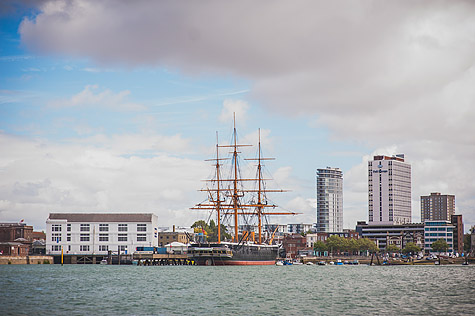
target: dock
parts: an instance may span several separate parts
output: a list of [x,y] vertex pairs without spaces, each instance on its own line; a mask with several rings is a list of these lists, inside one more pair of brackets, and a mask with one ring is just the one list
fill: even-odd
[[138,265],[151,266],[176,265],[194,265],[195,263],[191,260],[190,260],[186,254],[155,254],[133,253],[133,260],[136,260]]

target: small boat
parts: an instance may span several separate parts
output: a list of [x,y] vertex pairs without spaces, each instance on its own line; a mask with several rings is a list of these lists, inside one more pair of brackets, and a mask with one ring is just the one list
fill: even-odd
[[468,266],[470,264],[467,262],[463,262],[462,265],[464,265]]
[[319,260],[318,265],[325,265],[328,264],[324,261],[320,261]]
[[336,263],[336,265],[343,265],[342,261],[339,259],[338,259]]
[[306,263],[306,265],[314,265],[314,263],[309,261],[309,262]]
[[292,265],[294,264],[290,261],[285,260],[283,263],[283,265]]
[[439,261],[435,261],[434,264],[435,265],[439,265],[440,264]]
[[335,265],[335,264],[332,260],[331,262],[330,260],[329,265]]
[[276,262],[275,265],[278,266],[283,266],[284,264],[284,262],[280,260]]
[[100,264],[103,265],[107,265],[108,263],[109,262],[105,259],[101,260]]

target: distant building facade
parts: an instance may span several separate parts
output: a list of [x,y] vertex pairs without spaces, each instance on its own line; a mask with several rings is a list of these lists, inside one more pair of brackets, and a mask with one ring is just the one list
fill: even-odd
[[324,232],[308,234],[306,236],[307,247],[314,247],[314,244],[318,241],[326,242],[326,241],[330,236],[335,235],[348,239],[359,239],[360,236],[359,233],[353,230],[346,230],[343,232],[334,232],[322,233]]
[[138,246],[158,246],[158,223],[157,216],[153,214],[137,213],[50,213],[46,223],[46,253],[51,255],[60,254],[62,249],[64,254],[106,254],[110,251],[124,253],[133,253]]
[[158,235],[158,247],[162,247],[173,242],[177,242],[181,243],[186,244],[190,243],[192,241],[185,232],[159,232]]
[[452,215],[451,218],[451,223],[454,227],[453,241],[454,251],[455,253],[459,253],[460,254],[464,252],[464,227],[462,215],[461,214],[459,215]]
[[288,234],[292,234],[299,233],[297,234],[306,233],[312,230],[313,228],[313,224],[309,224],[299,223],[297,224],[287,224],[287,232]]
[[33,227],[20,222],[21,223],[0,223],[0,255],[19,256],[25,256],[29,254],[32,242],[33,242]]
[[316,184],[317,206],[317,225],[316,223],[317,232],[343,232],[343,172],[338,168],[334,168],[328,167],[324,169],[317,169]]
[[433,221],[440,220],[447,221],[451,221],[451,216],[455,214],[455,195],[441,195],[441,193],[436,192],[431,194],[427,196],[421,196],[421,221],[424,222],[427,220]]
[[440,239],[444,239],[447,243],[449,247],[447,251],[449,253],[454,253],[454,248],[453,244],[454,240],[454,236],[453,238],[455,227],[448,221],[425,221],[424,226],[425,237],[424,242],[425,246],[424,249],[426,253],[434,252],[432,248],[433,243]]
[[385,250],[387,246],[391,244],[395,245],[401,249],[405,247],[408,242],[413,242],[422,249],[424,249],[424,224],[421,223],[417,224],[411,224],[411,223],[399,225],[369,225],[365,222],[357,222],[356,230],[362,238],[368,238],[375,241],[380,250]]
[[405,162],[404,154],[399,154],[391,157],[382,155],[374,156],[373,161],[368,161],[368,183],[369,225],[398,225],[411,223],[412,219],[411,206],[411,165]]
[[301,250],[305,250],[307,248],[306,243],[306,237],[303,236],[299,234],[290,234],[292,235],[288,235],[283,238],[283,249],[284,247],[286,253],[286,257],[292,258],[296,258]]

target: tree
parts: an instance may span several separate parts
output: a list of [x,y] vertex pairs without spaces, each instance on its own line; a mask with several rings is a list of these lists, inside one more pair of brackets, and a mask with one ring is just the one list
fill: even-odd
[[401,252],[401,249],[397,246],[393,244],[391,244],[386,246],[386,252],[391,253],[397,253]]
[[331,251],[332,255],[333,253],[333,251],[338,251],[342,250],[343,244],[342,240],[343,238],[337,235],[331,235],[326,241],[327,248]]
[[358,239],[359,249],[361,251],[378,252],[379,250],[379,249],[373,241],[367,238],[360,238],[362,239]]
[[353,238],[351,238],[348,242],[348,250],[353,254],[358,251],[359,251],[359,245],[357,240]]
[[314,243],[314,251],[317,252],[322,252],[327,250],[327,246],[324,242],[320,241],[318,241]]
[[413,255],[420,252],[421,250],[421,248],[417,246],[417,245],[412,242],[408,242],[402,251],[402,252],[406,254],[411,253],[409,254]]
[[439,239],[433,243],[432,244],[432,250],[439,253],[443,251],[445,252],[448,250],[449,246],[446,241],[445,239]]

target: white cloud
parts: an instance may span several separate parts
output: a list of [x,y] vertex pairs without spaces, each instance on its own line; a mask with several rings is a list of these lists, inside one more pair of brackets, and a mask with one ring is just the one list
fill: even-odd
[[[128,2],[75,0],[71,1],[52,1],[45,4],[36,18],[24,20],[20,28],[22,42],[33,51],[44,53],[62,54],[90,58],[105,68],[116,64],[132,66],[153,65],[175,68],[188,74],[204,73],[208,74],[235,75],[250,81],[252,100],[274,112],[287,116],[316,117],[315,124],[328,128],[333,136],[347,140],[361,141],[371,148],[383,148],[395,143],[399,152],[404,152],[413,164],[413,197],[436,188],[456,194],[458,210],[463,213],[471,224],[475,224],[473,208],[475,169],[466,163],[475,155],[475,106],[475,68],[473,62],[475,23],[475,3],[471,1],[356,1],[243,1],[228,3],[210,1],[190,2],[185,5],[179,2]],[[358,205],[360,198],[350,193],[361,191],[357,180],[348,183],[345,203]],[[221,119],[227,119],[240,101],[228,101],[224,106]],[[96,100],[101,96],[85,91],[77,99]],[[246,110],[247,103],[241,103],[240,108]],[[118,93],[120,100],[127,95]]]
[[[152,144],[158,144],[161,136],[152,137],[140,147],[129,145],[140,138],[135,136],[123,136],[126,148],[119,148],[117,139],[109,140],[110,148],[100,148],[92,145],[71,142],[66,144],[57,144],[36,139],[32,140],[0,134],[1,155],[0,160],[0,217],[5,221],[18,221],[24,218],[37,229],[43,229],[49,212],[151,212],[157,214],[161,226],[180,225],[192,225],[191,220],[202,214],[194,214],[188,208],[201,200],[198,191],[201,181],[207,174],[206,163],[184,158],[177,158],[165,153],[155,152],[151,157],[134,154],[125,156],[122,154],[148,147],[154,150],[169,149],[161,146],[157,149]],[[171,143],[180,139],[171,137]]]
[[87,85],[82,91],[68,99],[60,100],[56,100],[49,103],[50,107],[89,107],[93,106],[105,107],[118,110],[142,110],[146,108],[142,105],[128,101],[127,98],[130,94],[131,91],[125,90],[115,93],[108,89],[100,91],[98,85]]
[[226,99],[223,103],[223,108],[218,120],[222,122],[232,122],[235,116],[236,121],[242,124],[246,122],[246,118],[247,112],[249,108],[249,104],[245,101],[241,100],[234,100]]

